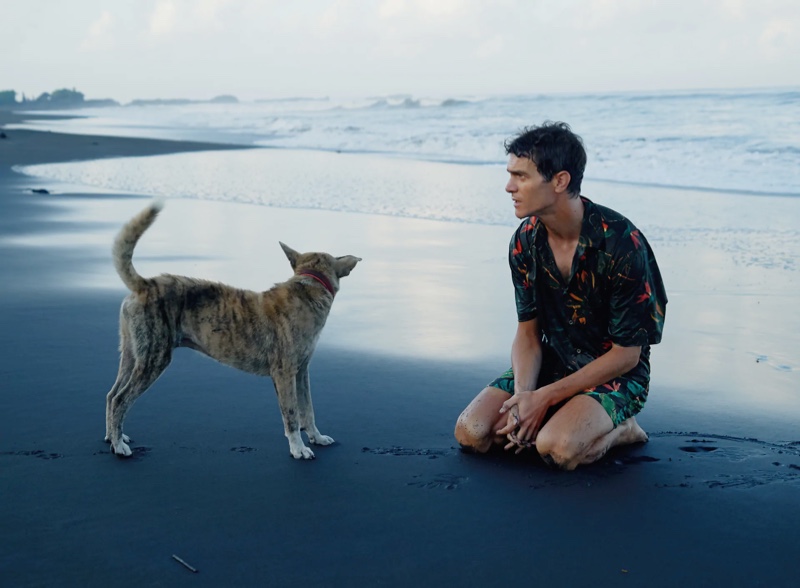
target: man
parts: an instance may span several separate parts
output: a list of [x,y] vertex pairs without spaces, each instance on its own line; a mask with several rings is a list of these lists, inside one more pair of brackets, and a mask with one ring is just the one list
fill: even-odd
[[655,257],[641,232],[622,215],[579,195],[587,157],[581,140],[566,123],[549,123],[527,129],[506,144],[510,178],[505,190],[512,196],[516,216],[523,221],[511,239],[509,256],[519,321],[511,352],[512,368],[489,384],[458,417],[454,436],[463,447],[486,453],[494,443],[519,452],[533,445],[546,462],[567,470],[599,460],[611,447],[645,441],[649,438],[633,417],[644,406],[649,386],[649,346],[660,342],[667,299]]

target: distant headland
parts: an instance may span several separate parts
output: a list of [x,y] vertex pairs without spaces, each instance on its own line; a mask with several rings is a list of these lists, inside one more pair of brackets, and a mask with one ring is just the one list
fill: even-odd
[[17,100],[18,93],[14,90],[0,90],[0,109],[49,110],[59,110],[119,106],[148,106],[171,105],[200,104],[204,103],[231,104],[240,102],[234,95],[221,95],[208,100],[174,99],[136,99],[124,105],[113,99],[86,99],[83,93],[74,89],[56,89],[52,93],[46,92],[34,98],[30,98],[21,93],[21,99]]

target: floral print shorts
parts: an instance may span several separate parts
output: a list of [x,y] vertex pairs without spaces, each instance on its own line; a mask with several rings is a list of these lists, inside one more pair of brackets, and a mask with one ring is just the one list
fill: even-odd
[[[615,427],[627,419],[637,414],[642,410],[648,394],[648,387],[623,375],[609,382],[586,390],[581,393],[592,397],[599,402],[609,415]],[[514,374],[510,367],[506,372],[488,384],[488,386],[498,388],[510,394],[514,395]],[[543,369],[543,373],[540,376],[540,386],[556,381],[565,375],[558,377],[547,376],[547,371]],[[547,414],[551,415],[561,406],[557,406]]]

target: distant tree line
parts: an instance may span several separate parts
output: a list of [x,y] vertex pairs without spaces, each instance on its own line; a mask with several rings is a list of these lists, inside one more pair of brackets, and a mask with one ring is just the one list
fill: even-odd
[[76,105],[84,102],[84,94],[74,89],[58,89],[51,93],[45,92],[33,99],[27,98],[23,93],[21,102],[16,102],[16,91],[10,90],[0,91],[0,104],[53,105]]
[[17,92],[13,90],[4,90],[0,91],[0,106],[17,106],[31,109],[50,108],[74,108],[88,106],[94,106],[113,105],[118,104],[112,100],[94,100],[86,101],[83,93],[74,89],[68,89],[64,88],[55,90],[51,93],[45,92],[34,98],[28,98],[23,93],[21,101],[16,101]]
[[[85,100],[84,94],[74,89],[58,89],[51,93],[45,92],[35,98],[28,98],[23,93],[21,101],[17,101],[17,92],[13,90],[0,90],[0,108],[8,108],[17,107],[27,109],[67,109],[88,107],[119,106],[119,103],[112,99],[92,100]],[[221,95],[208,100],[170,99],[160,99],[134,100],[128,104],[131,106],[176,105],[199,103],[234,104],[238,103],[238,99],[231,95]]]
[[0,105],[16,105],[16,92],[13,90],[4,90],[0,92]]

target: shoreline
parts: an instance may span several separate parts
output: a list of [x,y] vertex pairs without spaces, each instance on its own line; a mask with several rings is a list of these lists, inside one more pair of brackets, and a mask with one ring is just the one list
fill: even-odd
[[[156,155],[207,150],[248,149],[253,147],[245,145],[236,145],[154,139],[123,138],[101,135],[75,135],[29,130],[3,130],[8,137],[0,140],[0,179],[19,179],[20,174],[12,171],[12,166],[75,161],[85,161],[112,157]],[[25,120],[34,120],[42,117],[35,115],[21,115],[12,111],[0,111],[0,129],[4,129],[6,125]],[[67,115],[60,118],[75,118]]]
[[[482,160],[468,160],[435,158],[429,155],[375,150],[343,150],[336,146],[322,147],[301,147],[276,146],[260,143],[258,134],[237,133],[209,135],[198,129],[188,129],[183,137],[158,138],[158,133],[148,136],[116,134],[120,129],[97,127],[94,136],[90,129],[77,129],[72,131],[56,127],[52,132],[56,133],[89,136],[119,138],[135,138],[147,140],[170,141],[219,145],[229,148],[275,149],[279,151],[350,155],[355,156],[370,156],[388,159],[406,160],[424,163],[465,166],[478,168],[504,165],[504,161]],[[645,180],[622,180],[614,178],[593,177],[590,173],[583,181],[594,184],[617,186],[623,189],[632,188],[653,189],[663,191],[692,192],[703,194],[730,195],[759,197],[800,198],[800,191],[782,191],[778,189],[763,191],[756,189],[738,189],[732,186],[720,188],[709,185],[682,185],[652,182]],[[7,124],[17,124],[24,125],[29,122],[53,120],[88,119],[96,117],[98,113],[82,114],[78,109],[67,113],[49,114],[45,111],[22,111],[18,109],[0,109],[0,126]],[[45,132],[51,132],[37,129],[35,125],[27,130]]]
[[[793,585],[794,533],[799,522],[800,448],[789,409],[783,426],[768,414],[731,413],[724,396],[693,401],[667,383],[680,380],[664,372],[683,369],[701,394],[707,375],[679,349],[694,344],[720,362],[731,356],[713,346],[736,347],[708,316],[706,324],[681,325],[681,317],[699,301],[686,289],[670,300],[674,342],[653,349],[654,383],[641,421],[652,441],[612,452],[597,464],[568,473],[550,471],[534,458],[459,453],[451,433],[456,417],[468,400],[506,364],[505,349],[485,357],[513,328],[512,299],[505,265],[506,227],[481,231],[434,221],[399,220],[324,211],[261,210],[242,204],[172,201],[137,250],[142,273],[171,271],[256,284],[284,279],[289,269],[275,241],[335,247],[335,254],[355,253],[365,259],[343,283],[310,370],[319,427],[338,441],[307,464],[289,458],[271,383],[181,349],[155,388],[137,402],[128,420],[136,456],[131,461],[113,458],[102,440],[103,400],[117,370],[117,313],[124,288],[112,285],[109,237],[147,197],[89,194],[32,195],[0,150],[0,322],[4,385],[0,395],[0,475],[6,488],[0,512],[0,575],[12,585],[281,585],[308,580],[328,586],[489,585],[511,560],[535,566],[538,581],[566,585],[616,586],[625,580],[644,585]],[[185,143],[99,137],[100,146],[85,137],[28,132],[23,157],[56,161],[94,153],[135,155],[180,150]],[[796,371],[781,372],[755,360],[725,376],[730,382],[773,381],[790,392]],[[508,521],[510,540],[484,541],[498,536],[498,521]],[[621,550],[597,550],[597,540],[618,542]],[[200,571],[193,575],[170,558],[173,553]],[[732,308],[728,294],[707,304]],[[461,346],[464,353],[454,359],[447,351]],[[720,368],[705,365],[710,378]]]

